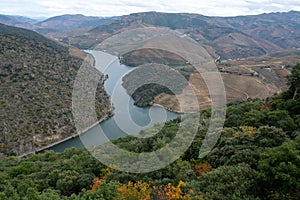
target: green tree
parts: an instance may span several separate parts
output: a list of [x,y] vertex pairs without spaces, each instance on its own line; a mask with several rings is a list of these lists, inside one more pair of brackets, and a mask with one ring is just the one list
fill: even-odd
[[288,76],[288,82],[290,86],[289,91],[293,93],[293,95],[292,99],[297,99],[295,98],[299,99],[299,95],[298,92],[299,94],[300,82],[300,63],[299,63],[295,66],[294,66],[291,72],[291,74],[292,75]]
[[299,181],[300,173],[300,136],[298,136],[295,141],[288,141],[284,143],[280,146],[272,148],[268,148],[262,155],[258,165],[260,185],[260,188],[262,188],[261,195],[262,197],[266,193],[270,195],[276,193],[281,197],[288,196],[292,196],[296,199],[300,199],[300,179]]
[[58,179],[56,183],[56,187],[60,190],[62,194],[67,195],[69,195],[77,191],[78,191],[80,183],[79,182],[80,174],[77,172],[73,170],[65,170],[67,171],[63,171],[58,174]]
[[275,127],[281,128],[286,131],[291,131],[295,130],[297,126],[296,125],[294,122],[294,121],[289,114],[288,111],[284,110],[275,110],[267,113],[267,119],[265,124],[268,125],[273,126],[277,126]]
[[[225,165],[235,165],[239,163],[245,162],[254,167],[257,165],[257,161],[259,154],[261,150],[256,144],[255,146],[255,138],[249,135],[243,134],[239,134],[235,137],[229,136],[224,136],[222,135],[218,142],[212,151],[208,154],[207,159],[210,164],[215,168]],[[230,132],[231,131],[227,129],[227,131],[229,131]]]
[[261,147],[273,147],[281,145],[284,141],[288,138],[286,134],[282,129],[274,127],[265,126],[261,126],[258,130],[256,134],[255,141],[256,145],[260,146]]
[[196,193],[202,193],[204,199],[225,200],[255,199],[256,189],[255,191],[256,178],[257,172],[251,168],[246,164],[239,164],[234,166],[223,166],[216,169],[210,172],[206,173],[197,181],[192,181],[191,186]]

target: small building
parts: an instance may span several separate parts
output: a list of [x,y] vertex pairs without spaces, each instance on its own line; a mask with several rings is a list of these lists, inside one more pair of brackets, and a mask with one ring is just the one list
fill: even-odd
[[253,76],[254,76],[258,77],[259,76],[258,72],[255,71],[250,74]]
[[219,56],[215,61],[215,63],[219,63],[220,65],[221,61],[221,57]]

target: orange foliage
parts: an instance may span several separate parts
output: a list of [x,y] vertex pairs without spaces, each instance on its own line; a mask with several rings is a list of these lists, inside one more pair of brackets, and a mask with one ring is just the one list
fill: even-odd
[[91,192],[94,192],[98,190],[100,183],[101,185],[102,179],[99,179],[97,176],[95,179],[94,177],[93,184],[91,190]]
[[203,174],[208,172],[211,171],[212,167],[209,163],[200,163],[202,164],[198,164],[194,166],[194,170],[197,175],[198,176],[202,176]]

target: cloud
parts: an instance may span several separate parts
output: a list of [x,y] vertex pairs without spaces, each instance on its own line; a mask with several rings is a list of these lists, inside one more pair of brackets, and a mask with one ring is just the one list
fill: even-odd
[[196,13],[211,16],[231,16],[242,15],[257,14],[265,12],[281,12],[293,10],[297,10],[300,11],[300,0],[288,0],[284,1],[280,0],[239,0],[230,2],[226,0],[205,0],[201,1],[195,0],[156,0],[146,1],[138,0],[134,1],[130,0],[113,0],[109,1],[105,0],[91,0],[87,1],[77,0],[68,1],[54,0],[1,0],[0,5],[0,13],[5,14],[21,15],[34,17],[44,16],[48,17],[58,15],[67,14],[79,14],[101,16],[110,16],[123,15],[138,12],[152,11],[169,12],[183,12]]

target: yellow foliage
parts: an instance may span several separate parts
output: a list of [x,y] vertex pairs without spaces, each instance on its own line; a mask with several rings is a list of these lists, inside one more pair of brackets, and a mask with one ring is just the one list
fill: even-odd
[[178,188],[182,187],[186,187],[186,183],[184,183],[184,182],[180,180],[177,187],[180,187]]
[[121,185],[118,189],[121,199],[128,200],[150,200],[150,192],[151,194],[150,186],[149,184],[144,182],[140,181],[136,183],[130,181],[126,184]]
[[[191,199],[191,195],[187,193],[185,193],[182,189],[186,187],[186,183],[180,180],[177,186],[176,187],[174,186],[170,183],[163,189],[166,199],[167,200],[178,200],[182,199],[187,200]],[[191,191],[192,190],[188,191],[191,192]]]
[[129,200],[150,200],[153,194],[155,199],[172,200],[188,200],[192,199],[201,200],[203,199],[201,195],[195,195],[193,191],[194,190],[189,189],[191,190],[186,189],[186,183],[180,180],[177,186],[173,186],[170,182],[165,187],[159,186],[155,186],[151,187],[149,183],[144,182],[140,181],[136,183],[134,183],[130,181],[126,184],[122,184],[118,189],[120,199]]
[[104,167],[106,168],[101,169],[102,180],[103,178],[104,180],[108,177],[107,176],[113,172],[113,169],[109,167]]
[[255,136],[256,132],[256,128],[251,126],[241,126],[239,127],[240,131],[236,132],[235,132],[231,135],[234,137],[240,136],[239,135],[243,134],[251,136]]

